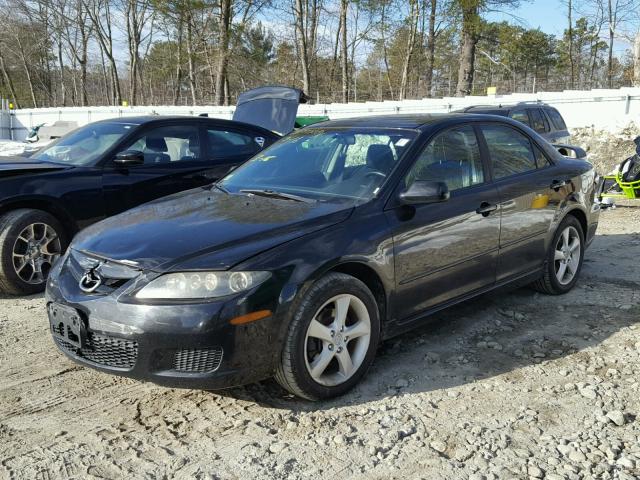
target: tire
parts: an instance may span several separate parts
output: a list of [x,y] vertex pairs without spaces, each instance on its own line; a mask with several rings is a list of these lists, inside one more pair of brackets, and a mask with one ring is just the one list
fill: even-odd
[[[294,305],[294,314],[288,329],[275,378],[282,387],[295,395],[312,401],[326,399],[344,394],[353,387],[363,378],[374,359],[380,336],[380,325],[379,310],[374,296],[364,283],[354,277],[340,273],[329,273],[315,282]],[[343,321],[336,317],[336,311],[346,312]],[[345,330],[339,330],[342,323]],[[347,356],[351,362],[351,370]]]
[[[585,247],[584,234],[580,222],[572,215],[567,215],[559,225],[555,233],[544,263],[542,276],[531,285],[535,290],[545,294],[558,295],[567,293],[574,287],[577,281],[582,267]],[[565,246],[569,246],[569,259],[562,256],[565,251]],[[577,239],[579,252],[571,249]],[[565,266],[564,273],[561,277],[561,266],[564,262]],[[568,240],[564,236],[568,235]]]
[[[27,295],[41,292],[45,289],[47,276],[53,264],[63,253],[67,245],[67,240],[65,232],[61,224],[52,216],[44,211],[29,209],[19,209],[7,213],[0,217],[0,292],[16,295]],[[33,242],[27,242],[28,238],[32,238]]]

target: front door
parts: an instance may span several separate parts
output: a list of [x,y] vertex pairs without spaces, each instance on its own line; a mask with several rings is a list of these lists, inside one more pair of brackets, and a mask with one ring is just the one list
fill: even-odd
[[481,125],[481,131],[486,142],[494,179],[499,192],[501,217],[500,252],[497,273],[497,281],[529,272],[541,266],[544,260],[547,246],[545,242],[556,211],[564,195],[564,189],[554,189],[551,183],[548,169],[553,167],[541,150],[523,133],[513,127],[497,124]]
[[196,124],[183,124],[177,125],[156,126],[144,130],[120,150],[136,150],[144,153],[144,164],[125,167],[121,167],[109,162],[104,168],[104,191],[108,216],[116,214],[151,200],[212,182],[206,172],[209,166],[204,157],[200,129]]
[[407,188],[416,180],[439,181],[446,183],[450,191],[450,200],[438,203],[409,206],[397,206],[386,212],[393,229],[397,300],[394,310],[399,321],[408,320],[429,308],[478,289],[492,285],[495,281],[500,225],[497,190],[489,181],[488,172],[482,161],[476,130],[472,125],[466,125],[441,132],[426,146],[403,181],[401,188]]

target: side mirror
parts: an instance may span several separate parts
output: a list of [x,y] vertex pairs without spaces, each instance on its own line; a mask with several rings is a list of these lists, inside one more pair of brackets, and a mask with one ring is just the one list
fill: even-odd
[[554,148],[562,155],[569,158],[579,159],[583,159],[587,157],[586,151],[579,147],[575,146],[559,144],[553,144]]
[[141,151],[135,150],[127,150],[117,154],[113,161],[116,165],[125,167],[127,166],[140,165],[144,164],[144,155]]
[[400,193],[399,198],[400,202],[407,205],[434,203],[445,201],[449,199],[450,194],[446,183],[441,182],[417,180],[407,189]]

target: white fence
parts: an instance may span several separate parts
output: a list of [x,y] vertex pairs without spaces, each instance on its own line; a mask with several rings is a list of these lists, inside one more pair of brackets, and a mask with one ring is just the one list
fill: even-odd
[[[486,105],[509,104],[526,101],[533,102],[538,101],[547,103],[557,108],[570,128],[589,127],[614,131],[634,122],[640,125],[640,88],[623,88],[611,90],[598,90],[551,92],[542,92],[535,94],[516,94],[500,96],[472,96],[461,98],[452,98],[336,104],[301,105],[299,115],[325,115],[334,118],[391,114],[406,114],[448,112],[472,105],[482,104]],[[0,130],[0,138],[9,138],[9,132],[13,139],[20,140],[24,139],[29,129],[40,124],[51,124],[57,120],[74,121],[80,126],[90,122],[109,118],[151,114],[168,115],[194,115],[205,113],[212,117],[231,119],[234,107],[199,106],[195,107],[173,106],[142,106],[140,107],[101,107],[24,109],[11,112],[11,131]]]

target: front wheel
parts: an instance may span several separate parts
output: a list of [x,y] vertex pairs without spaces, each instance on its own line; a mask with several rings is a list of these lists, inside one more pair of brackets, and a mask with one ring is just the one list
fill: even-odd
[[325,399],[343,394],[360,381],[373,361],[379,339],[380,322],[377,304],[370,290],[359,279],[340,273],[330,273],[314,283],[299,302],[288,330],[280,362],[276,374],[276,379],[280,385],[295,395],[311,400]]
[[543,274],[541,278],[532,284],[533,288],[543,293],[557,295],[566,293],[572,289],[576,283],[583,263],[584,253],[584,234],[580,223],[574,216],[570,215],[563,219],[556,231],[545,262]]
[[60,257],[66,247],[66,240],[62,226],[56,219],[49,214],[40,210],[24,209],[19,209],[7,213],[0,218],[0,291],[16,295],[21,295],[37,293],[44,290],[48,274],[54,264]]

